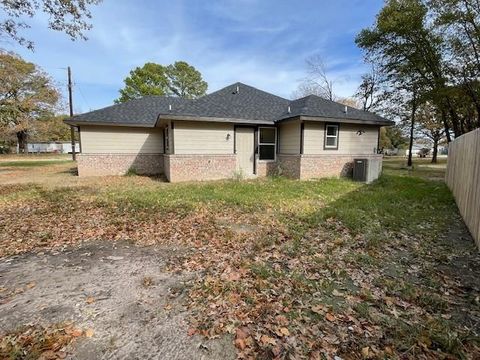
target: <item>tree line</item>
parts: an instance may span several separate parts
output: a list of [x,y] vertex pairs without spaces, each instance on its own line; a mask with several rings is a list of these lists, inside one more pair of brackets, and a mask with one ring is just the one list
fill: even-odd
[[[0,51],[0,137],[3,143],[11,144],[18,142],[20,152],[27,152],[27,141],[68,141],[70,137],[69,126],[63,123],[67,115],[55,115],[63,110],[61,99],[61,93],[50,76],[39,67],[32,63],[24,60],[16,54]],[[207,84],[202,78],[200,72],[186,62],[180,61],[166,66],[149,62],[143,66],[133,69],[124,81],[125,85],[120,91],[120,97],[114,102],[119,103],[149,95],[169,95],[189,98],[193,98],[205,95],[207,88]]]
[[[364,52],[366,61],[372,65],[372,72],[364,76],[357,95],[362,99],[364,107],[368,110],[374,109],[409,125],[410,149],[415,132],[421,131],[434,142],[434,152],[439,141],[444,137],[448,143],[454,138],[480,127],[480,2],[476,0],[387,0],[372,26],[361,31],[356,38],[356,43]],[[411,165],[411,150],[408,164]]]
[[313,94],[367,111],[375,112],[387,118],[397,120],[398,125],[382,130],[381,142],[386,146],[403,146],[407,141],[410,149],[409,165],[411,165],[412,144],[415,137],[429,140],[433,145],[432,161],[436,162],[438,145],[443,141],[450,142],[454,138],[480,127],[480,2],[476,0],[386,0],[385,5],[377,15],[373,25],[360,31],[355,40],[371,70],[361,77],[361,82],[355,94],[347,98],[336,95],[334,90],[335,80],[329,76],[321,56],[315,55],[306,60],[307,74],[293,95],[297,97]]

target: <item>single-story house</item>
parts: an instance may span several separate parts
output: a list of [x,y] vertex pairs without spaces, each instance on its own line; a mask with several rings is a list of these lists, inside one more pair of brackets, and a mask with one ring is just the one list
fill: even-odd
[[240,175],[250,177],[278,174],[300,179],[347,175],[352,171],[353,158],[364,158],[381,165],[382,155],[377,154],[380,128],[394,123],[379,116],[312,95],[294,100],[289,100],[241,83],[236,83],[194,100],[174,97],[149,96],[75,116],[64,122],[78,128],[82,150],[78,158],[78,176],[105,175],[121,175],[132,169],[141,174],[164,174],[169,181],[206,180],[229,178]]

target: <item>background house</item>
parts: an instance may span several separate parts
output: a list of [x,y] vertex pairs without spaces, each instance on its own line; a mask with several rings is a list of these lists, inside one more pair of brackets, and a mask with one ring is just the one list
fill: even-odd
[[[59,142],[61,141],[50,142],[44,141],[46,142],[33,142],[27,144],[28,153],[61,153],[63,154],[72,153],[72,146],[71,142]],[[80,152],[79,149],[79,144],[80,143],[76,142],[76,153]],[[19,147],[17,142],[16,151],[19,154]]]

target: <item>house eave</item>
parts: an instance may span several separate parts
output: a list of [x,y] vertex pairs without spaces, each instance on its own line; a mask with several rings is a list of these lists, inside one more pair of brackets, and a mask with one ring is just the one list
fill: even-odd
[[100,122],[84,121],[70,120],[66,119],[68,120],[64,120],[64,123],[74,126],[83,126],[87,125],[94,126],[108,126],[129,127],[153,128],[156,125],[152,124],[132,123],[107,122]]
[[107,126],[130,127],[152,128],[158,126],[164,121],[186,121],[209,122],[215,122],[232,123],[242,125],[274,125],[277,123],[282,123],[294,120],[319,122],[332,121],[340,123],[345,123],[362,124],[382,126],[391,126],[395,124],[393,121],[385,120],[368,120],[328,117],[300,116],[293,116],[275,121],[248,119],[213,117],[197,116],[181,115],[161,114],[155,123],[148,124],[144,123],[109,122],[80,121],[73,119],[68,119],[64,120],[64,123],[74,126]]

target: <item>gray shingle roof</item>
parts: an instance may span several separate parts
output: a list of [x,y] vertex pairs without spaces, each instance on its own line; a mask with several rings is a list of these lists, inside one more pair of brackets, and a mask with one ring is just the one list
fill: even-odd
[[114,105],[104,108],[75,116],[71,119],[69,119],[65,122],[74,124],[79,123],[107,124],[118,125],[146,126],[151,127],[155,126],[159,114],[169,111],[170,104],[174,109],[184,103],[190,102],[191,100],[175,97],[153,96],[146,96],[139,99],[132,100],[124,103]]
[[283,117],[282,119],[300,116],[328,118],[367,121],[372,122],[386,122],[389,121],[373,113],[361,110],[329,100],[320,97],[315,95],[311,95],[292,101],[290,104],[291,113]]
[[222,118],[252,120],[275,121],[288,112],[287,111],[290,100],[285,99],[241,83],[236,83],[190,102],[182,104],[172,112],[167,112],[162,115],[174,114],[179,115]]
[[350,107],[345,111],[344,105],[312,95],[292,101],[263,91],[241,83],[236,83],[194,100],[190,100],[174,97],[150,96],[79,115],[66,121],[71,124],[80,124],[84,123],[122,125],[154,127],[159,118],[177,117],[227,119],[237,122],[245,121],[263,123],[272,123],[294,117],[303,116],[309,117],[342,119],[346,121],[353,120],[359,122],[377,123],[381,125],[387,125],[388,121],[377,115]]

